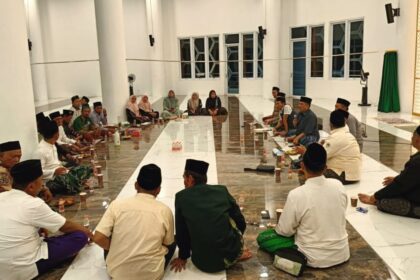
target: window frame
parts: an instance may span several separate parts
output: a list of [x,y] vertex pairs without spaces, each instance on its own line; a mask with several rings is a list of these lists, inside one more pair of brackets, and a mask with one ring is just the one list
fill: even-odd
[[[240,33],[240,50],[241,48],[240,57],[240,65],[241,65],[240,69],[242,70],[240,74],[240,78],[243,79],[255,79],[256,77],[256,72],[255,74],[256,68],[256,61],[255,36],[255,32],[242,32],[244,33]],[[252,58],[250,61],[249,59],[245,60],[244,55],[244,36],[246,36],[247,35],[252,35]],[[244,66],[245,62],[252,62],[252,70],[253,68],[252,76],[248,77],[245,77]]]
[[[361,18],[356,18],[344,20],[333,21],[329,23],[329,53],[330,61],[328,66],[329,72],[329,79],[334,80],[359,80],[361,77],[350,77],[350,47],[351,27],[351,23],[356,22],[363,21],[363,36],[362,41],[363,41],[362,64],[363,69],[364,58],[365,42],[365,21],[364,17],[359,17]],[[346,24],[345,25],[345,40],[344,63],[344,77],[332,77],[333,70],[332,72],[333,54],[333,25],[342,23]]]
[[[220,35],[216,34],[212,34],[214,35],[192,36],[177,37],[178,43],[178,47],[179,63],[180,63],[178,67],[179,79],[184,80],[209,80],[220,79],[221,75],[220,64],[221,58],[220,53]],[[219,40],[218,44],[219,58],[217,62],[219,65],[219,77],[211,77],[209,72],[210,68],[209,63],[210,63],[209,56],[209,44],[208,42],[210,37],[217,37]],[[191,78],[182,78],[181,61],[181,54],[180,50],[181,46],[181,40],[189,40],[190,46],[190,52],[191,74]],[[195,56],[195,39],[204,39],[204,61],[199,61],[200,64],[204,62],[205,68],[205,77],[196,77],[195,68],[196,61]]]
[[[194,70],[192,60],[192,55],[191,50],[192,52],[191,43],[191,37],[179,37],[178,40],[178,46],[179,64],[179,68],[178,66],[179,74],[179,78],[183,80],[193,79],[194,78],[193,71]],[[189,61],[191,69],[191,77],[185,77],[187,78],[182,77],[182,65],[183,61],[181,55],[181,40],[189,40],[190,52],[190,59]]]
[[[192,70],[194,79],[198,79],[201,80],[206,79],[208,74],[207,67],[208,61],[207,63],[206,46],[206,37],[200,36],[196,37],[191,37],[190,44],[192,48],[192,65],[194,70],[193,72]],[[196,59],[195,46],[195,42],[197,39],[201,39],[203,40],[204,56],[204,60],[201,60],[197,61]],[[199,63],[204,63],[204,76],[202,77],[197,77],[196,74],[196,64]]]
[[[307,54],[310,54],[309,56],[307,55],[307,59],[309,60],[307,64],[307,79],[321,80],[325,78],[326,74],[326,68],[325,70],[326,62],[326,26],[323,22],[319,24],[307,25],[307,35],[306,39],[307,45]],[[323,72],[321,77],[313,77],[312,74],[312,28],[316,28],[317,27],[322,27],[324,28],[323,33],[324,33],[323,44]],[[319,56],[315,56],[316,59]]]

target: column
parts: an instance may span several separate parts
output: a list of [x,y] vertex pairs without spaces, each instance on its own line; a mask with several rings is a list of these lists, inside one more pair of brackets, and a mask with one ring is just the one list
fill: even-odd
[[[33,63],[45,62],[44,48],[43,43],[43,36],[41,20],[48,11],[48,2],[42,1],[44,2],[29,0],[25,0],[25,5],[27,17],[27,28],[28,38],[32,41],[33,45],[32,51],[30,53],[30,62]],[[33,88],[35,101],[48,101],[48,89],[46,71],[46,65],[42,64],[37,64],[31,66]]]
[[273,86],[279,86],[282,91],[284,91],[279,83],[280,83],[280,63],[279,59],[280,53],[280,21],[281,1],[277,0],[265,0],[265,18],[266,16],[265,24],[267,25],[262,27],[268,30],[264,40],[264,59],[268,59],[268,61],[264,61],[264,74],[263,91],[262,95],[266,98],[271,98],[271,90]]
[[127,74],[126,57],[124,32],[123,9],[122,0],[95,0],[95,9],[97,32],[99,58],[102,92],[103,106],[107,109],[108,115],[108,121],[111,123],[116,123],[119,116],[125,120],[125,106],[129,97],[129,90]]
[[0,142],[15,140],[20,140],[23,152],[23,159],[31,158],[33,153],[37,146],[37,135],[35,117],[35,109],[33,93],[27,36],[24,3],[23,1],[9,0],[1,0],[0,5],[0,92],[1,97],[0,108],[0,125],[2,132],[0,135]]
[[169,89],[166,88],[164,62],[160,62],[163,58],[163,51],[164,53],[163,44],[163,31],[162,26],[163,22],[162,17],[162,0],[152,0],[150,1],[146,1],[146,9],[148,28],[149,34],[152,34],[155,40],[154,45],[150,51],[150,57],[152,61],[150,63],[151,75],[152,89],[153,101],[160,97],[166,96]]

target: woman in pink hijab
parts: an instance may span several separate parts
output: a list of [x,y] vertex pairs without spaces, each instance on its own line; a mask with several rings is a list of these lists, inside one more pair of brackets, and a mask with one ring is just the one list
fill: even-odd
[[143,116],[147,116],[152,119],[158,119],[159,117],[159,112],[153,110],[153,109],[150,102],[149,103],[148,96],[146,95],[144,95],[141,99],[138,105],[140,112]]
[[137,98],[135,95],[131,95],[133,96],[130,96],[129,100],[126,106],[127,119],[130,123],[134,122],[134,120],[141,122],[146,122],[150,121],[150,118],[144,115],[142,115],[136,103]]

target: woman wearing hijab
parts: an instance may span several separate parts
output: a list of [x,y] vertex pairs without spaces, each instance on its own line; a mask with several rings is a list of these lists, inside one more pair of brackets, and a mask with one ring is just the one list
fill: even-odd
[[205,110],[203,111],[201,98],[200,100],[198,93],[194,92],[191,97],[188,101],[187,109],[188,113],[188,115],[192,116],[196,116],[205,114]]
[[179,104],[178,100],[175,96],[174,90],[170,90],[167,97],[165,99],[164,97],[163,106],[162,118],[165,120],[170,120],[177,119],[181,113],[179,109]]
[[210,115],[211,116],[221,115],[225,115],[227,114],[227,110],[223,107],[220,99],[216,94],[215,90],[211,90],[209,93],[209,96],[206,101],[206,113]]
[[133,122],[134,122],[134,120],[141,122],[146,122],[151,120],[146,116],[142,116],[138,107],[136,103],[137,98],[135,95],[131,95],[133,96],[130,96],[129,100],[126,106],[127,119],[130,123]]
[[144,95],[141,99],[139,103],[138,102],[138,107],[142,116],[147,116],[152,119],[158,119],[159,117],[159,112],[153,110],[153,109],[150,102],[149,103],[148,96],[146,95]]

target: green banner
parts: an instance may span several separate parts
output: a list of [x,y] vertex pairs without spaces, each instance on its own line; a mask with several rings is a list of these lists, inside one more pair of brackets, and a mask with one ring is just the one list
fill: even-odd
[[398,56],[396,51],[390,51],[385,53],[384,58],[382,77],[381,87],[379,100],[378,111],[383,112],[399,112],[400,110],[399,92],[398,85]]

